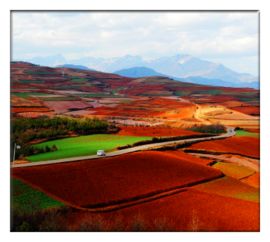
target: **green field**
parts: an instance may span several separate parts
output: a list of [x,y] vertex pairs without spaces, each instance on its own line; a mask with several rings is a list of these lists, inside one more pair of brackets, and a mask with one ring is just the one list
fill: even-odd
[[120,146],[122,146],[135,143],[136,142],[144,140],[151,140],[153,137],[146,137],[124,136],[108,134],[98,134],[96,135],[89,135],[62,139],[49,141],[45,142],[35,145],[37,147],[43,147],[47,146],[52,147],[50,146],[56,145],[58,149],[57,151],[38,154],[27,157],[32,162],[58,159],[71,157],[91,155],[95,155],[97,150],[102,149],[106,151],[110,151]]
[[22,93],[18,92],[13,92],[12,94],[19,97],[26,98],[30,97],[31,96],[44,96],[48,95],[46,93],[32,92],[20,92]]
[[42,97],[40,98],[44,101],[79,101],[80,99],[79,97],[71,96],[63,96],[59,97]]
[[97,97],[110,98],[120,98],[123,96],[120,96],[113,91],[113,93],[95,93],[79,94],[75,94],[78,96],[84,98],[93,98]]
[[16,208],[23,212],[31,212],[43,209],[52,208],[54,208],[64,206],[64,204],[49,197],[44,193],[34,189],[33,188],[17,179],[12,179],[11,182],[12,188],[11,195],[12,193],[11,200],[12,208]]
[[237,130],[236,132],[236,136],[242,136],[253,137],[257,137],[258,138],[259,137],[259,133],[247,132],[249,131],[241,130]]

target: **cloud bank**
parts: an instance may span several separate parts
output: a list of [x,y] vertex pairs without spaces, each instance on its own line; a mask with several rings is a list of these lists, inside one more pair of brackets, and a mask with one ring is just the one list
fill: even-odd
[[242,72],[247,72],[257,75],[258,47],[258,13],[254,12],[12,12],[12,44],[13,48],[12,59],[25,59],[42,56],[61,54],[68,59],[74,59],[88,56],[109,58],[127,55],[138,55],[148,59],[179,54],[189,54],[198,57],[222,63],[235,70]]

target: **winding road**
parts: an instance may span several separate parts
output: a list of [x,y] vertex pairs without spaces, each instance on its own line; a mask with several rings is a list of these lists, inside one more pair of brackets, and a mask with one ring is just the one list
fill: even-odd
[[[224,134],[209,137],[193,138],[177,140],[173,141],[169,141],[157,143],[142,145],[134,147],[121,150],[114,151],[109,153],[107,153],[105,157],[111,157],[121,155],[138,151],[153,150],[166,147],[171,147],[179,145],[188,144],[204,141],[213,140],[215,140],[227,138],[235,135],[235,131],[234,128],[228,127],[227,128],[227,132]],[[28,167],[44,165],[49,165],[61,163],[72,162],[80,161],[84,160],[97,159],[102,158],[105,156],[90,155],[88,156],[83,156],[67,158],[60,159],[35,162],[20,164],[12,164],[12,167],[16,168],[21,167]]]

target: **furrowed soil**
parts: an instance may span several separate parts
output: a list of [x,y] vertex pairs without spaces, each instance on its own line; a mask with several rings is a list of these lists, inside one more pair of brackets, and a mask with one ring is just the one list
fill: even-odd
[[161,137],[183,136],[198,134],[200,133],[196,132],[188,130],[176,128],[172,128],[168,127],[167,128],[163,127],[145,127],[127,126],[122,126],[120,132],[117,134],[122,135],[141,136]]
[[231,137],[226,139],[213,141],[209,141],[197,143],[192,145],[188,147],[188,150],[205,150],[209,152],[213,152],[230,153],[238,154],[255,158],[259,158],[260,154],[259,143],[259,139],[254,137],[248,137],[240,136],[238,137]]
[[95,214],[88,212],[75,210],[65,215],[66,221],[71,231],[122,231],[221,231],[259,231],[259,204],[255,202],[246,201],[229,197],[226,197],[194,190],[189,188],[189,190],[170,196],[112,212]]
[[111,157],[94,160],[88,160],[76,162],[51,165],[38,166],[23,168],[13,168],[12,175],[25,181],[53,196],[69,204],[73,204],[80,207],[96,207],[133,199],[146,197],[153,194],[163,192],[171,189],[185,186],[190,184],[202,182],[223,176],[221,172],[215,169],[187,161],[178,157],[160,152],[154,151],[146,151],[127,154],[116,157]]

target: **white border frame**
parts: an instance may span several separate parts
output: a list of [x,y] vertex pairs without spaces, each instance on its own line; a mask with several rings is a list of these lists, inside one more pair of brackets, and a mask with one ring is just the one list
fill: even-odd
[[[269,1],[260,1],[240,0],[236,1],[224,0],[189,0],[184,2],[177,0],[156,0],[152,1],[138,0],[134,1],[120,0],[112,0],[108,1],[102,0],[92,1],[78,0],[74,1],[62,0],[49,0],[45,1],[27,0],[9,0],[9,2],[0,1],[0,24],[1,28],[0,61],[1,72],[0,87],[1,93],[0,97],[1,117],[1,154],[5,154],[1,160],[0,193],[1,194],[0,219],[1,241],[27,241],[31,240],[44,241],[48,242],[48,239],[71,241],[77,240],[84,241],[136,241],[140,240],[147,241],[150,239],[157,241],[205,241],[209,242],[218,240],[219,242],[231,240],[236,241],[265,241],[270,235],[269,217],[270,201],[269,181],[270,163],[267,146],[269,143],[269,130],[267,129],[270,123],[270,117],[268,108],[270,107],[269,92],[270,79],[269,72],[269,59],[270,31],[269,27],[270,19],[270,10],[267,4]],[[261,38],[260,44],[261,52],[260,58],[261,62],[260,68],[261,90],[261,193],[261,232],[217,233],[184,233],[180,232],[174,233],[10,233],[9,176],[10,167],[9,160],[9,103],[10,57],[10,10],[63,10],[171,10],[260,10],[260,20],[261,24],[260,28]]]

